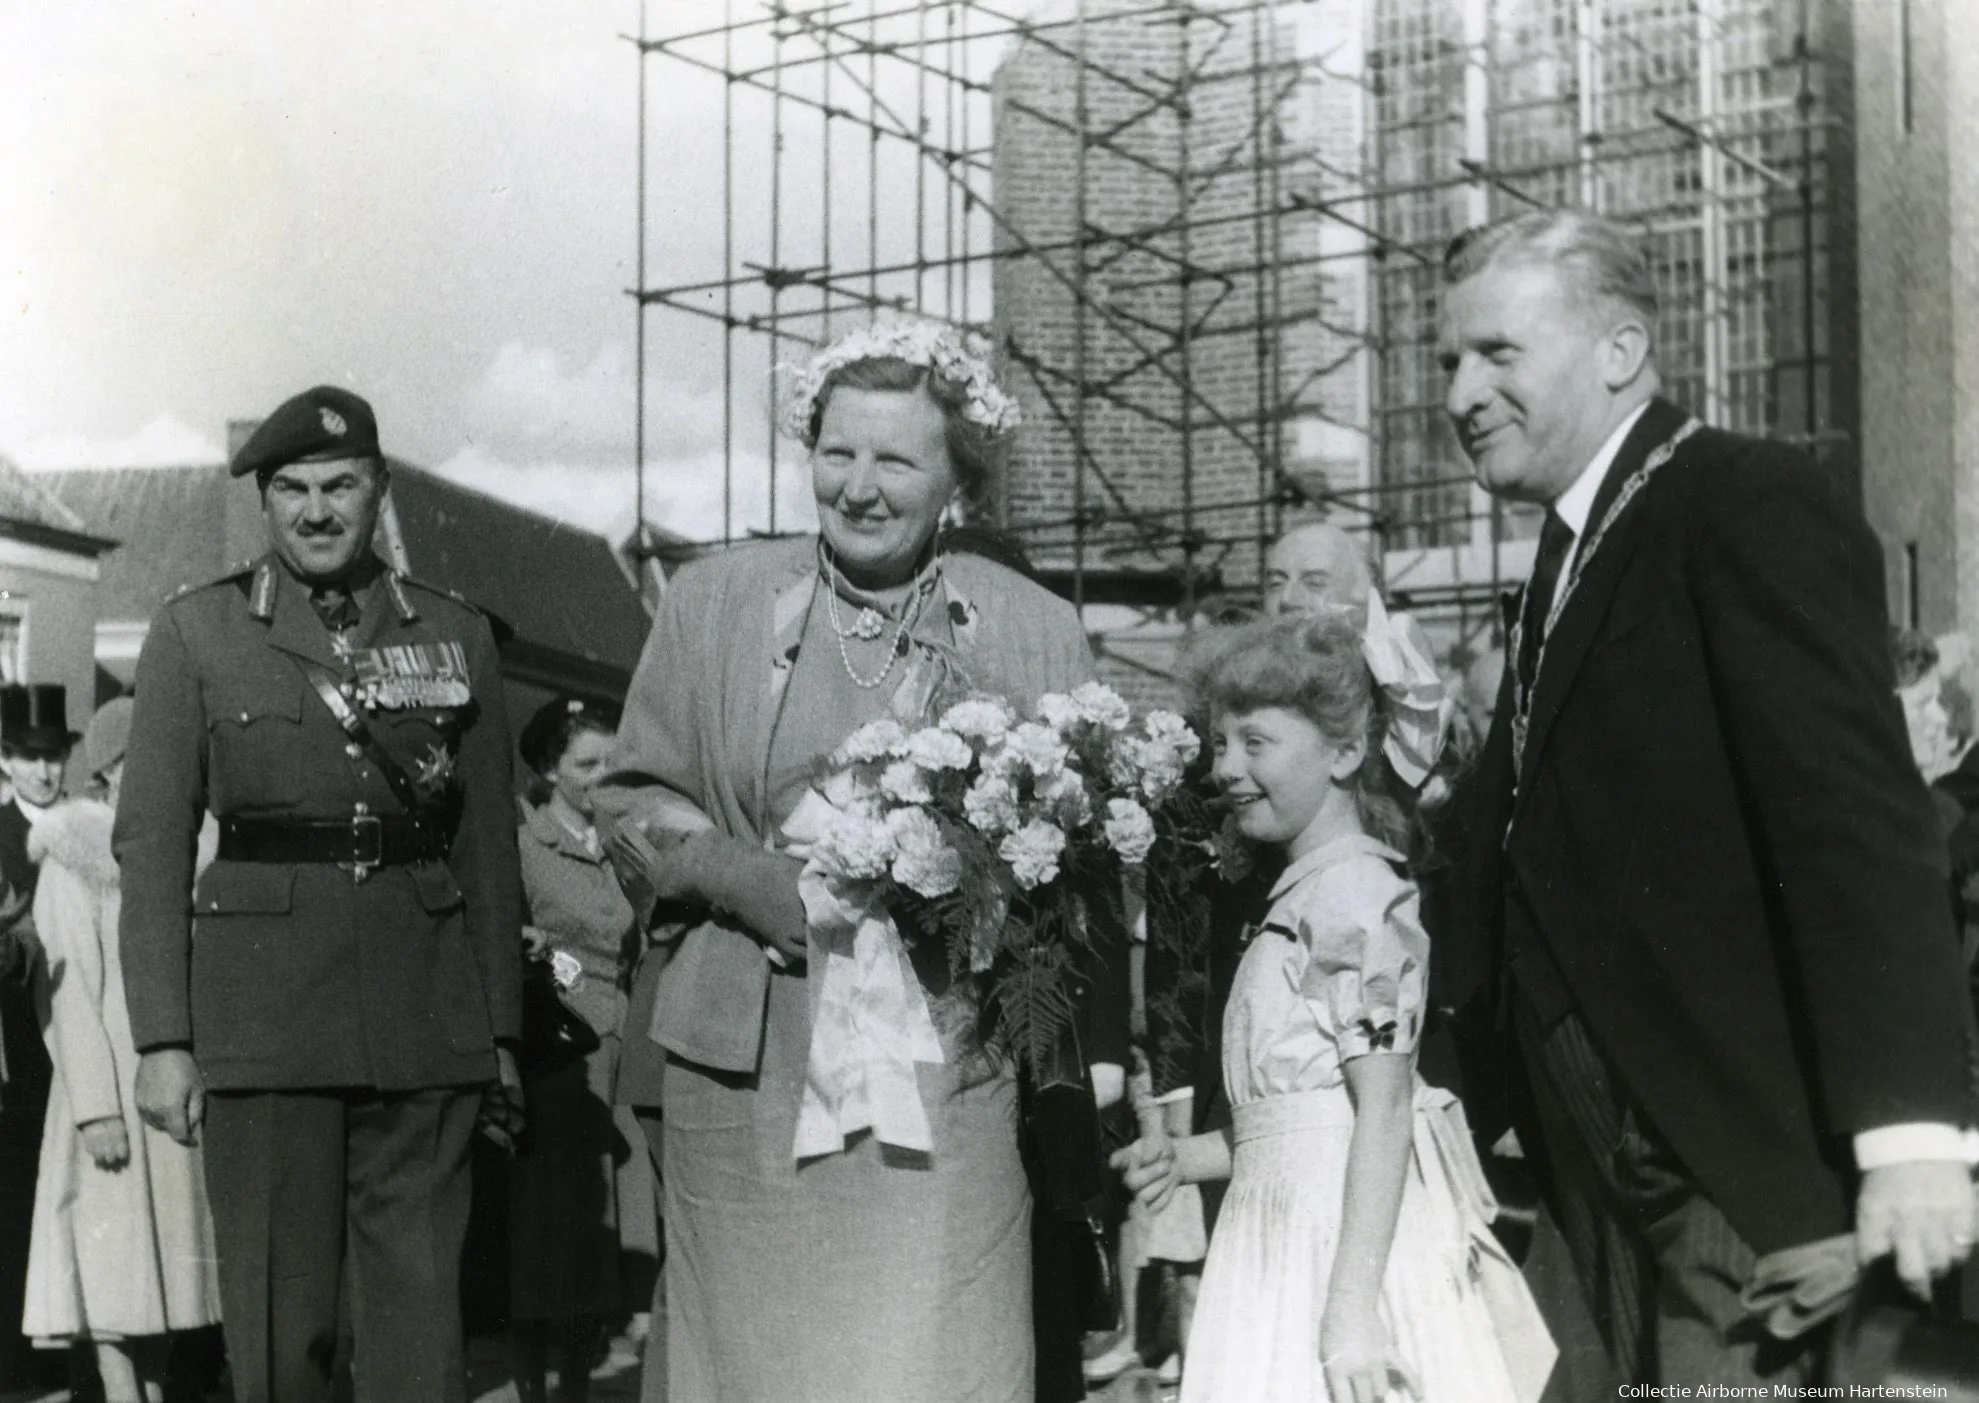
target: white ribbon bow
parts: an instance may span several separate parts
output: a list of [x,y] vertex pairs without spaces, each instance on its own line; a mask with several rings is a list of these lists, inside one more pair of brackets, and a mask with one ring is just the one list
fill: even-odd
[[1454,705],[1443,680],[1430,658],[1430,650],[1418,624],[1408,614],[1389,614],[1378,593],[1370,589],[1367,621],[1363,635],[1363,655],[1371,674],[1388,700],[1391,717],[1382,749],[1399,777],[1412,788],[1419,788],[1428,780],[1445,742]]
[[925,1153],[933,1151],[931,1126],[920,1096],[916,1063],[942,1064],[945,1060],[925,997],[895,923],[876,899],[878,883],[845,877],[816,848],[839,811],[815,790],[808,792],[783,826],[789,853],[806,861],[798,883],[808,920],[808,986],[812,1017],[811,1042],[792,1153],[799,1160],[842,1151],[848,1138],[869,1128],[882,1143]]

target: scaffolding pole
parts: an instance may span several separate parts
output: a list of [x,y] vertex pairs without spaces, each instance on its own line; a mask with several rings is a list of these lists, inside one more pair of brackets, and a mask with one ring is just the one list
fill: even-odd
[[[901,310],[993,333],[1026,418],[994,515],[1080,608],[1147,584],[1149,607],[1183,631],[1219,601],[1255,592],[1269,544],[1291,519],[1325,515],[1367,535],[1415,600],[1435,600],[1466,644],[1497,626],[1492,599],[1533,523],[1476,493],[1444,425],[1434,341],[1440,249],[1457,230],[1520,209],[1573,200],[1640,223],[1652,243],[1667,305],[1668,381],[1710,420],[1819,447],[1846,441],[1851,426],[1829,423],[1817,262],[1827,210],[1825,75],[1808,1],[1696,0],[1687,10],[1612,0],[1112,0],[1059,0],[1027,18],[1015,0],[723,0],[721,20],[654,36],[640,17],[635,473],[639,520],[647,513],[648,317],[667,317],[682,343],[720,336],[722,541],[786,530],[776,492],[785,446],[761,413],[775,368],[867,316]],[[692,267],[671,255],[692,241],[662,235],[657,280],[648,259],[648,64],[721,84],[720,268]],[[1798,346],[1774,308],[1799,302]]]

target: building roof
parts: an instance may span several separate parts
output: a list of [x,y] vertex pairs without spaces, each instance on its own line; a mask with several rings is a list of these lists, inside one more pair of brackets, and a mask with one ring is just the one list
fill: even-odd
[[226,468],[203,465],[167,468],[66,470],[35,475],[70,515],[94,531],[124,544],[101,559],[97,614],[102,620],[149,620],[166,598],[186,585],[217,578],[229,565],[225,532],[215,526],[226,519]]
[[506,623],[520,641],[625,671],[627,680],[643,646],[649,622],[634,582],[611,542],[602,536],[538,514],[394,460],[391,492],[409,574],[457,592]]
[[5,457],[0,457],[0,528],[10,535],[23,536],[53,545],[95,555],[107,550],[116,541],[113,535],[92,529],[92,524],[56,496],[49,488]]
[[[456,592],[495,616],[514,635],[503,651],[545,674],[569,673],[573,663],[584,676],[565,679],[595,690],[622,690],[643,646],[648,620],[633,578],[607,539],[392,460],[392,514],[407,573],[427,583]],[[166,598],[187,584],[214,579],[262,550],[259,513],[243,498],[254,486],[230,479],[224,464],[172,468],[67,470],[40,475],[62,508],[91,529],[126,543],[103,560],[97,615],[107,621],[148,621]]]

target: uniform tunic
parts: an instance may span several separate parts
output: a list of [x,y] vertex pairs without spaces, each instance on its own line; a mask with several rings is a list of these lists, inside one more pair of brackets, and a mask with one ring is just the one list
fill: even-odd
[[380,710],[366,717],[373,732],[447,815],[453,835],[449,858],[380,869],[360,883],[338,865],[215,861],[194,884],[194,848],[201,818],[349,820],[356,811],[393,815],[403,808],[380,770],[345,734],[302,670],[311,663],[349,680],[355,673],[311,608],[307,591],[269,558],[252,570],[176,596],[155,619],[140,660],[130,752],[115,836],[124,875],[123,951],[136,1047],[190,1046],[211,1089],[362,1087],[391,1090],[485,1083],[495,1076],[494,1040],[520,1035],[520,896],[509,751],[494,644],[486,617],[445,594],[389,574],[372,585],[352,649],[459,643],[468,660],[473,701],[463,706]]

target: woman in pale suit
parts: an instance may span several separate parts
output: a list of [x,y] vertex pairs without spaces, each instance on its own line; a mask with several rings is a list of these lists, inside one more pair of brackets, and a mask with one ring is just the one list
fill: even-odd
[[671,582],[632,685],[610,774],[598,790],[602,821],[628,830],[662,801],[692,803],[716,826],[643,855],[613,844],[644,890],[703,913],[661,972],[646,1033],[667,1047],[663,1092],[669,1384],[672,1403],[1029,1402],[1033,1388],[1029,1190],[1020,1156],[1015,1075],[981,1055],[969,989],[946,987],[940,951],[921,973],[945,1059],[914,1073],[933,1148],[923,1153],[859,1132],[821,1153],[795,1154],[812,1034],[798,861],[780,852],[784,825],[833,751],[858,727],[884,717],[915,727],[970,691],[1000,694],[1020,709],[1091,678],[1093,663],[1074,609],[1017,573],[976,556],[943,553],[936,538],[944,509],[985,486],[991,452],[1015,420],[986,367],[952,340],[919,328],[859,334],[823,353],[801,384],[790,428],[809,450],[821,535],[754,544],[689,565]]
[[23,1332],[40,1344],[93,1343],[108,1403],[152,1403],[160,1397],[172,1334],[220,1322],[220,1305],[214,1246],[200,1151],[142,1123],[135,1104],[136,1062],[116,935],[121,892],[110,837],[129,733],[130,701],[117,698],[97,712],[82,744],[89,768],[104,784],[105,798],[82,798],[51,808],[29,836],[29,854],[42,864],[33,913],[46,958],[37,978],[42,1025],[54,1066],[35,1203]]

